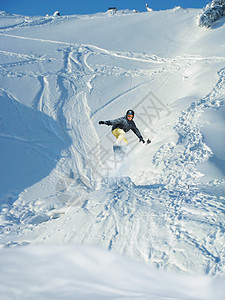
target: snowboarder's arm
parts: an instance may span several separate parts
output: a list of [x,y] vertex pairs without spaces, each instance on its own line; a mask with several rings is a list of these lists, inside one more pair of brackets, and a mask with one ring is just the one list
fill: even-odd
[[124,118],[118,118],[114,120],[103,121],[99,121],[99,124],[104,124],[110,126],[111,124],[111,126],[122,123],[122,119]]
[[132,131],[138,136],[140,142],[146,143],[145,142],[139,130],[136,126],[134,122],[133,125]]
[[99,121],[99,125],[103,124],[108,125],[113,125],[109,123],[111,122],[109,121]]

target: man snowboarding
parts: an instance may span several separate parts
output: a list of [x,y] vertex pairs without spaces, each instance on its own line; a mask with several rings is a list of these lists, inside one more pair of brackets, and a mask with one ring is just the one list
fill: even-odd
[[113,135],[117,138],[117,145],[127,145],[128,143],[127,139],[125,137],[125,133],[129,131],[130,129],[138,136],[139,140],[139,142],[141,142],[145,143],[145,142],[140,132],[136,126],[135,122],[133,121],[134,115],[134,111],[132,110],[128,110],[125,116],[123,117],[118,118],[114,120],[103,121],[99,121],[99,124],[104,124],[110,126],[112,126],[112,131]]

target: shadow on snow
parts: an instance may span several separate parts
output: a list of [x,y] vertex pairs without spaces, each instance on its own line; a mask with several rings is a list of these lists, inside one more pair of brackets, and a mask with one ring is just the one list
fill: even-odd
[[63,148],[67,147],[70,142],[67,136],[65,141],[65,135],[57,122],[47,115],[41,112],[25,106],[14,99],[4,91],[0,91],[0,177],[0,196],[1,202],[8,199],[13,194],[15,198],[21,191],[46,177],[54,167],[59,159],[60,153]]

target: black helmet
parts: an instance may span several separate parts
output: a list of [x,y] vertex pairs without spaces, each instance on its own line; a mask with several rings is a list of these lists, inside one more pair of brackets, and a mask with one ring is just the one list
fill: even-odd
[[126,116],[131,115],[134,117],[134,111],[130,109],[130,111],[129,109],[126,113]]

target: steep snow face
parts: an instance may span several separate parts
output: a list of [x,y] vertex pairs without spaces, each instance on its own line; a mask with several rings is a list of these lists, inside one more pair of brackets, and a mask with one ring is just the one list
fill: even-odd
[[[224,24],[209,31],[197,26],[198,10],[177,9],[150,13],[100,14],[89,16],[37,17],[11,16],[2,14],[0,20],[1,62],[0,124],[1,158],[1,244],[8,246],[33,243],[79,243],[98,246],[119,252],[160,268],[206,274],[224,274],[225,263],[224,250],[225,177],[223,148],[225,59],[224,40]],[[126,160],[116,161],[112,151],[114,139],[108,126],[98,126],[98,121],[122,117],[129,108],[135,109],[135,121],[145,140],[151,138],[152,144],[139,144],[137,137],[131,131],[126,135],[129,142]]]
[[65,141],[63,133],[57,122],[53,119],[38,110],[34,110],[17,101],[13,96],[1,89],[0,92],[0,105],[2,126],[0,156],[1,164],[1,177],[0,179],[2,184],[0,193],[0,197],[4,196],[9,190],[22,190],[28,186],[48,175],[51,170],[55,167],[55,162],[59,157],[62,150],[65,146]]

